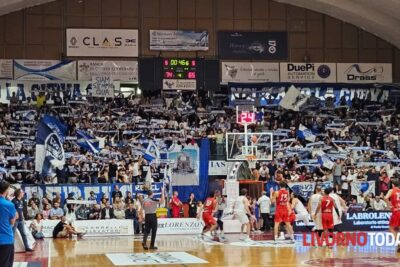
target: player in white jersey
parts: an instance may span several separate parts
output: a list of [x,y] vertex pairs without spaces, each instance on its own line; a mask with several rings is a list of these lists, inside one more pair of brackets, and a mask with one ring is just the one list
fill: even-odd
[[308,202],[308,210],[310,213],[312,218],[316,218],[314,222],[315,224],[313,231],[317,231],[321,233],[322,233],[323,228],[322,227],[322,223],[320,213],[316,214],[317,208],[321,200],[322,196],[322,190],[320,186],[316,186],[315,192],[310,198]]
[[247,196],[247,190],[245,189],[241,189],[239,197],[238,197],[234,203],[233,209],[234,213],[234,218],[239,220],[241,224],[241,235],[244,231],[244,227],[246,227],[247,236],[246,237],[242,237],[239,239],[243,240],[247,240],[251,238],[249,238],[251,228],[249,219],[251,215],[250,209],[249,208],[250,204],[246,196]]
[[342,219],[341,219],[344,212],[344,207],[346,207],[346,204],[344,200],[337,194],[333,192],[332,191],[329,195],[330,197],[334,199],[336,208],[333,212],[333,216],[335,229],[336,231],[340,231],[340,229],[339,228],[342,223]]
[[308,211],[307,211],[302,202],[298,199],[297,195],[292,192],[291,195],[291,203],[292,209],[294,209],[296,215],[295,216],[295,221],[303,221],[306,225],[307,227],[310,223],[310,219]]

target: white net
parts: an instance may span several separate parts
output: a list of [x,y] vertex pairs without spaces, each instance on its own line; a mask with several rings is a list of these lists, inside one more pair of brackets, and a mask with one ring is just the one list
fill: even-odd
[[248,155],[250,156],[246,156],[246,159],[248,163],[249,167],[249,169],[254,169],[256,168],[257,158],[255,155]]

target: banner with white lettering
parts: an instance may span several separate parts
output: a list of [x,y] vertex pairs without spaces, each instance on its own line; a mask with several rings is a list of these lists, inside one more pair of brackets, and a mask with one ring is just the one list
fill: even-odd
[[[86,233],[86,236],[93,237],[116,236],[129,236],[134,235],[133,226],[132,220],[116,219],[109,220],[76,220],[72,222],[73,226],[79,231]],[[59,222],[59,220],[42,220],[43,227],[42,232],[45,238],[53,238],[53,231],[55,227]],[[25,226],[29,227],[32,221],[25,221]]]
[[13,60],[11,59],[0,59],[0,79],[13,79]]
[[288,183],[289,188],[298,196],[302,198],[303,200],[307,201],[313,193],[315,188],[315,182],[295,182],[291,183]]
[[122,29],[67,29],[66,32],[67,52],[67,56],[72,57],[138,57],[138,30]]
[[388,100],[390,91],[397,88],[394,86],[389,85],[367,84],[347,84],[312,83],[308,84],[304,83],[228,83],[228,89],[230,93],[229,100],[229,106],[244,105],[253,105],[257,107],[272,105],[278,105],[289,89],[293,85],[303,94],[307,96],[311,96],[309,101],[313,103],[318,102],[333,101],[334,106],[338,106],[342,105],[341,100],[343,96],[346,105],[351,105],[356,94],[359,99],[373,101],[371,102],[382,103]]
[[111,77],[114,81],[133,82],[138,82],[138,61],[112,61],[90,60],[83,60],[78,62],[78,80],[87,81],[91,81],[93,76],[100,76]]
[[[91,81],[30,81],[0,80],[0,103],[10,103],[10,98],[14,96],[22,103],[27,103],[29,97],[31,102],[35,103],[40,92],[43,92],[50,97],[45,102],[49,104],[54,104],[54,99],[52,96],[58,95],[62,100],[67,95],[70,99],[74,99],[78,97],[85,97],[91,89]],[[119,84],[115,84],[117,92],[119,89]]]
[[337,63],[337,81],[345,83],[393,83],[392,74],[392,63]]
[[207,51],[209,43],[209,36],[207,31],[168,30],[150,30],[150,50],[173,51]]
[[14,79],[17,80],[38,81],[45,80],[64,80],[62,81],[76,80],[76,61],[66,60],[62,61],[56,60],[14,60]]
[[221,64],[221,81],[224,85],[229,82],[245,82],[243,83],[252,82],[279,82],[279,63],[253,62],[236,62],[222,61]]
[[280,81],[283,82],[308,83],[318,83],[322,82],[327,83],[336,83],[336,63],[280,63]]
[[94,97],[102,97],[113,98],[114,96],[114,83],[111,77],[101,76],[93,76],[92,81],[92,88],[91,95]]
[[[391,217],[391,211],[357,211],[359,212],[348,211],[342,219],[342,223],[340,226],[341,231],[345,232],[364,231],[387,231],[389,227],[389,221]],[[313,226],[315,224],[312,222],[307,226],[301,221],[297,221],[294,225],[294,231],[307,232],[309,231],[309,226]]]
[[[36,192],[41,199],[45,193],[52,197],[56,193],[60,193],[62,201],[66,199],[69,193],[73,193],[75,199],[82,197],[82,199],[86,199],[90,196],[90,192],[93,191],[97,201],[99,202],[103,194],[107,197],[111,199],[111,193],[114,189],[115,184],[95,185],[81,185],[43,185],[33,186],[23,185],[22,188],[26,194],[27,199],[31,198],[33,192]],[[129,191],[134,195],[139,194],[143,195],[147,195],[147,186],[143,184],[118,184],[121,192],[124,196]],[[161,198],[161,192],[163,187],[163,183],[151,183],[151,189],[154,193],[154,198]]]

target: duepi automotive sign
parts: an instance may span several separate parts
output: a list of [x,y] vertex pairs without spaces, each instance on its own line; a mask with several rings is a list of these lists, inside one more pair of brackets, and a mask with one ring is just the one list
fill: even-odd
[[337,63],[337,78],[338,82],[347,83],[392,83],[392,63]]
[[280,81],[283,82],[308,83],[336,83],[336,63],[280,63]]
[[67,51],[67,56],[74,56],[97,57],[95,56],[104,57],[138,57],[138,30],[106,29],[66,29]]

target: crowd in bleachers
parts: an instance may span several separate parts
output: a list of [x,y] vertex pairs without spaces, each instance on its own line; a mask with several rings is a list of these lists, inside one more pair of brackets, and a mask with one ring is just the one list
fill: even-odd
[[[121,95],[113,99],[73,98],[66,93],[45,94],[41,92],[33,101],[21,102],[13,94],[10,99],[10,104],[1,106],[0,117],[0,178],[18,184],[88,183],[92,184],[118,182],[123,183],[142,182],[151,176],[151,181],[163,181],[166,165],[147,161],[143,156],[143,151],[149,140],[154,140],[159,148],[166,152],[188,144],[195,145],[200,138],[210,138],[211,152],[210,159],[225,159],[225,132],[242,132],[241,126],[236,123],[234,110],[225,103],[206,95],[200,96],[195,93],[176,94],[171,97],[125,97]],[[400,120],[399,109],[389,102],[381,103],[354,98],[350,106],[345,99],[336,108],[327,100],[325,104],[312,99],[298,112],[283,109],[276,105],[269,105],[258,109],[257,123],[249,128],[256,132],[272,131],[274,135],[274,160],[270,162],[260,162],[242,178],[267,181],[333,181],[338,192],[348,196],[353,181],[376,181],[376,189],[372,198],[386,192],[390,187],[390,180],[400,177],[399,164],[400,142],[399,137]],[[57,170],[55,177],[42,177],[35,169],[35,136],[36,124],[43,114],[49,114],[57,117],[67,125],[67,136],[64,146],[67,161],[64,167]],[[97,139],[99,150],[95,153],[78,144],[76,135],[78,130],[83,130]],[[303,125],[312,132],[313,140],[298,136],[299,125]],[[365,195],[357,200],[365,202]]]

